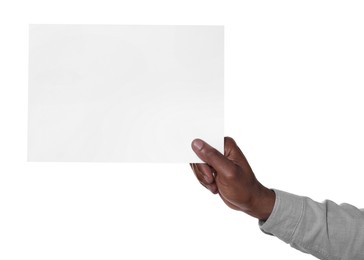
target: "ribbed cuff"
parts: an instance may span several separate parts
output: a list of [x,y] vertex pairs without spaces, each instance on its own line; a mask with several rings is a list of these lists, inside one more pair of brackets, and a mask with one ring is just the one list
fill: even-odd
[[259,221],[259,226],[262,231],[267,234],[273,235],[287,243],[291,243],[292,239],[297,227],[301,220],[304,210],[304,198],[299,196],[278,190],[274,189],[276,195],[276,199],[274,207],[272,212],[269,218],[265,221]]

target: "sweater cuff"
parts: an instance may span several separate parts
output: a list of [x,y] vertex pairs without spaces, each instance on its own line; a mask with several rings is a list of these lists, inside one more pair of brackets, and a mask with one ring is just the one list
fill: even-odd
[[297,227],[301,220],[304,210],[304,198],[299,196],[278,190],[274,189],[276,195],[276,199],[274,207],[272,213],[266,221],[259,221],[259,226],[262,231],[267,234],[273,235],[287,243],[291,243],[295,232]]

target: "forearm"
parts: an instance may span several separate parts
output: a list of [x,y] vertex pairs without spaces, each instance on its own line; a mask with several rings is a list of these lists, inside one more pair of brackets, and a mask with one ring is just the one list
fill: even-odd
[[260,226],[263,232],[274,235],[297,249],[315,256],[321,259],[364,259],[364,212],[350,205],[346,204],[338,205],[330,201],[326,201],[323,203],[316,202],[306,197],[302,197],[276,190],[276,201],[272,213],[266,222],[260,222]]

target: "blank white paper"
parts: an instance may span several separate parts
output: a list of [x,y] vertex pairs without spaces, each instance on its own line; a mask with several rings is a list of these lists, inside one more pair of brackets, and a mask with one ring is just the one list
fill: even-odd
[[224,51],[223,26],[85,25],[29,25],[29,80],[28,161],[128,162],[201,162],[191,149],[191,141],[195,138],[201,138],[223,152],[224,121],[223,112]]

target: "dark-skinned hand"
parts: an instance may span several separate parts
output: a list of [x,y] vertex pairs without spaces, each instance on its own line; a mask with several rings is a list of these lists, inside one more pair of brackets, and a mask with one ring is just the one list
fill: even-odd
[[214,194],[219,194],[226,205],[233,209],[242,211],[261,220],[266,220],[271,213],[275,202],[275,192],[263,186],[256,178],[246,158],[233,139],[229,137],[225,137],[224,142],[224,155],[208,144],[200,139],[195,139],[192,143],[192,148],[197,155],[204,163],[194,163],[190,164],[192,169],[200,183]]

